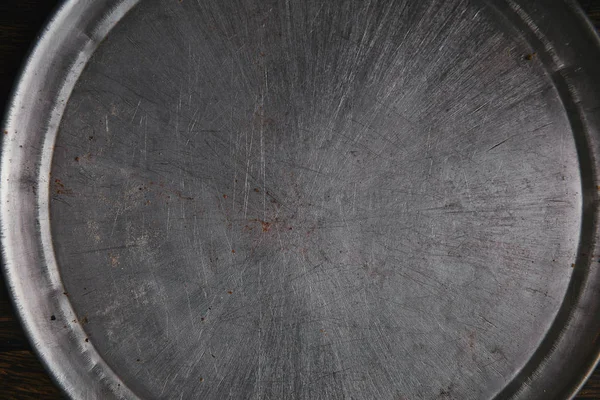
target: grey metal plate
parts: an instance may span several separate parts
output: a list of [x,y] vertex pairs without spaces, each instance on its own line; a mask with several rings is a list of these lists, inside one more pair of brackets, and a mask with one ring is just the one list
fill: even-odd
[[2,153],[0,194],[5,271],[18,310],[37,351],[64,390],[73,398],[340,399],[546,399],[571,397],[596,362],[600,343],[597,164],[600,93],[598,40],[572,2],[335,0],[327,1],[251,0],[115,1],[67,1],[46,28],[23,73],[6,120]]

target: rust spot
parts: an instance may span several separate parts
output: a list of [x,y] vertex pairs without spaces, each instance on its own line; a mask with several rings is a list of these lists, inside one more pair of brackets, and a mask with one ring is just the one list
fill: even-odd
[[7,135],[8,133],[8,131],[6,130],[4,130],[4,134]]
[[262,226],[262,230],[263,232],[267,232],[271,229],[271,225],[273,225],[269,222],[264,221],[260,221]]
[[234,255],[236,252],[233,248],[231,251]]
[[475,341],[476,333],[474,332],[470,332],[468,336],[468,343],[470,348],[474,348],[475,346]]
[[525,60],[530,61],[534,59],[537,55],[537,53],[535,52],[528,54],[524,56],[524,58]]
[[[271,230],[272,224],[271,222],[265,221],[258,219],[251,219],[250,222],[257,222],[261,224],[262,230],[263,232],[267,232]],[[249,230],[253,230],[247,225],[246,224],[245,229]],[[274,221],[277,222],[278,222],[278,220]]]
[[73,159],[77,162],[81,161],[79,160],[81,159],[77,156]]
[[571,264],[571,268],[575,268],[576,264],[572,263],[574,264]]
[[231,291],[226,292],[231,295],[232,293],[233,295],[233,291],[229,290]]
[[257,193],[258,193],[261,191],[257,188],[256,188],[253,190]]
[[115,266],[119,265],[119,256],[117,255],[109,254],[109,259],[112,267],[117,267]]
[[55,188],[55,192],[56,194],[60,194],[71,195],[72,193],[72,191],[71,190],[66,188],[64,184],[62,183],[60,179],[56,179],[54,180]]
[[223,198],[226,199],[229,197],[225,194],[223,194]]

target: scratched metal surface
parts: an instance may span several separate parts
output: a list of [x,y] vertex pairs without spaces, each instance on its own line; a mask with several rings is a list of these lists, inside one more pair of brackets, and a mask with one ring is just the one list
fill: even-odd
[[6,120],[2,160],[2,230],[7,279],[23,321],[41,356],[63,389],[73,398],[421,399],[570,398],[595,362],[598,351],[598,261],[596,247],[598,116],[598,40],[570,1],[539,9],[537,2],[339,0],[322,2],[232,0],[120,1],[67,1],[47,29],[25,69]]

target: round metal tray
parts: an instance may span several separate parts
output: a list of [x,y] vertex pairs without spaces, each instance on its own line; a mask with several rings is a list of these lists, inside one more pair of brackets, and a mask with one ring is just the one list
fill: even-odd
[[72,1],[62,5],[34,48],[13,97],[3,134],[0,196],[5,273],[20,316],[38,352],[60,386],[73,398],[422,399],[546,399],[571,397],[597,362],[599,339],[598,164],[600,91],[598,39],[573,2],[509,1],[320,1],[258,0]]

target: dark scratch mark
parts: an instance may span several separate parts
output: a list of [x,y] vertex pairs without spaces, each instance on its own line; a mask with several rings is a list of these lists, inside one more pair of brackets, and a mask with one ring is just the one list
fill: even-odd
[[488,152],[494,149],[508,141],[512,136],[504,140],[493,146],[487,150]]

